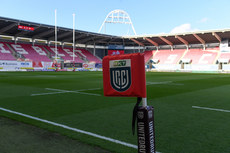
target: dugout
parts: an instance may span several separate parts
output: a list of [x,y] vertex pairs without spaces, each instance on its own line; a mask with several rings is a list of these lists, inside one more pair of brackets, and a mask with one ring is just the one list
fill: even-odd
[[181,64],[181,69],[184,69],[186,64],[191,64],[192,62],[192,60],[190,59],[183,59],[181,60],[180,60],[179,64]]
[[218,68],[219,70],[223,70],[223,65],[225,64],[229,64],[230,63],[230,59],[219,59],[217,60]]

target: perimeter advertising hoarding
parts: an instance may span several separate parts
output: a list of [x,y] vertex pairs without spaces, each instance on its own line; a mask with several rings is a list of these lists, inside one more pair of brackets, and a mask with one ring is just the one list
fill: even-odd
[[67,68],[73,68],[73,66],[76,68],[82,68],[82,63],[74,63],[74,66],[73,63],[64,63],[64,67]]
[[95,68],[95,63],[83,63],[82,67],[87,69],[90,68],[88,69],[92,68]]
[[4,68],[2,69],[11,70],[16,70],[22,68],[32,68],[33,66],[32,67],[32,62],[28,62],[14,61],[10,61],[2,60],[4,61],[0,61],[0,67]]
[[100,68],[101,70],[102,66],[102,63],[96,63],[95,66],[95,68]]

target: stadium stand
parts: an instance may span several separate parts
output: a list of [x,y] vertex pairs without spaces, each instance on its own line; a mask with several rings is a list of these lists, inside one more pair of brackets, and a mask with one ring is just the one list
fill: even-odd
[[77,49],[77,51],[80,55],[85,56],[86,59],[90,62],[98,63],[102,63],[101,60],[100,60],[91,53],[88,51],[84,49]]
[[0,60],[11,60],[15,61],[16,59],[12,54],[11,50],[9,48],[5,43],[1,42],[0,43]]
[[[72,61],[73,59],[73,53],[72,49],[68,48],[61,49],[63,48],[61,47],[57,47],[58,56],[62,58],[66,61],[69,60],[67,61]],[[55,57],[55,48],[54,46],[52,47],[45,46],[46,49],[50,52],[52,57]],[[83,63],[84,61],[79,58],[80,57],[75,54],[75,62],[79,63]]]
[[43,50],[41,46],[33,46],[29,44],[20,44],[8,43],[4,43],[5,46],[10,45],[11,48],[17,53],[23,56],[24,56],[25,59],[33,61],[40,61],[49,62],[51,61],[47,56],[46,52]]
[[43,46],[39,46],[37,45],[33,46],[30,44],[14,44],[12,43],[10,44],[14,50],[18,53],[19,53],[25,57],[25,58],[30,60],[33,61],[37,62],[39,61],[48,62],[52,61],[47,57],[47,54],[42,47]]
[[185,50],[179,49],[181,50],[177,49],[179,50],[165,50],[157,51],[155,55],[153,56],[153,60],[159,60],[159,64],[178,64],[180,60],[180,59],[185,52]]
[[187,52],[183,58],[184,59],[190,59],[192,60],[192,64],[214,64],[217,56],[218,54],[219,49],[217,48],[213,49],[209,49],[205,50],[201,49],[191,49]]
[[230,52],[221,52],[219,58],[217,59],[228,59],[229,61],[230,57]]
[[[162,70],[208,70],[213,71],[218,70],[219,65],[223,64],[223,69],[230,71],[230,29],[219,29],[221,30],[201,31],[177,34],[146,35],[132,36],[126,36],[122,37],[118,36],[111,36],[84,31],[76,30],[76,35],[80,35],[74,40],[80,44],[75,44],[81,48],[76,48],[76,53],[75,62],[88,64],[89,63],[101,63],[101,59],[105,56],[108,46],[114,44],[124,46],[125,50],[125,53],[144,52],[145,62],[150,68],[152,62],[153,69]],[[8,18],[0,17],[0,60],[12,60],[23,61],[27,59],[34,62],[38,61],[51,62],[55,56],[54,47],[52,45],[55,40],[54,34],[55,28],[54,26],[45,25],[24,21],[23,22],[25,26],[29,26],[33,25],[34,31],[32,32],[25,32],[18,29],[18,26],[22,21]],[[58,60],[58,62],[66,61],[67,63],[73,61],[72,52],[73,54],[72,43],[72,29],[64,28],[59,27],[58,36],[58,42],[63,42],[58,45],[58,55],[61,60]],[[96,55],[92,54],[91,50],[94,50]],[[52,46],[48,48],[47,43]],[[31,45],[35,43],[40,45]],[[147,62],[151,60],[151,64]]]
[[144,53],[145,63],[147,63],[153,55],[153,52],[155,51],[145,51]]
[[[16,58],[11,54],[13,54],[9,47],[6,45],[8,45],[17,53],[23,56],[25,59],[37,62],[39,61],[50,62],[52,61],[48,58],[49,53],[51,58],[55,56],[55,50],[54,46],[50,47],[46,46],[36,45],[17,43],[17,44],[9,42],[1,42],[0,45],[0,60],[16,60]],[[101,63],[101,60],[100,60],[88,51],[84,49],[76,49],[75,58],[75,62],[80,63],[84,63],[85,61],[81,59],[84,59],[88,61],[88,62]],[[73,49],[71,48],[67,48],[57,47],[58,51],[58,56],[65,60],[66,61],[72,61],[73,59]],[[48,56],[47,54],[48,52]]]

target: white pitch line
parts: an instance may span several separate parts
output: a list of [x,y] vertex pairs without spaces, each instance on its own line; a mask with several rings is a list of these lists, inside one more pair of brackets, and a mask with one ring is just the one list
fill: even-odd
[[93,88],[91,89],[86,89],[76,90],[79,91],[87,91],[94,90],[98,90],[102,88]]
[[58,91],[56,92],[45,93],[31,94],[31,96],[35,96],[48,95],[54,94],[67,93],[75,93],[88,95],[97,96],[102,96],[99,94],[88,93],[82,92],[78,92],[81,91],[96,90],[101,89],[99,88],[85,89],[73,91],[64,90],[58,89],[48,88],[44,88],[47,90]]
[[163,82],[147,82],[146,85],[162,85],[160,84],[165,85],[183,85],[185,84],[178,83],[174,83],[171,81],[165,81]]
[[75,93],[82,94],[95,96],[102,96],[100,94],[96,94],[90,93],[79,92],[76,91],[72,93]]
[[74,128],[61,124],[50,121],[36,117],[34,117],[30,115],[25,114],[14,111],[0,107],[0,110],[21,116],[35,120],[46,123],[66,129],[76,132],[92,136],[93,137],[94,137],[105,140],[115,143],[123,145],[128,147],[137,149],[138,148],[137,145],[135,145],[125,142],[111,138],[103,136],[90,132],[82,130],[75,128]]
[[56,91],[54,90],[58,91],[62,92],[60,91],[65,92],[70,92],[74,93],[83,94],[97,96],[102,96],[100,94],[96,94],[90,93],[79,92],[79,91],[83,91],[94,90],[101,89],[99,88],[85,89],[73,91],[63,90],[58,89],[46,88],[48,90],[52,90]]
[[215,111],[226,112],[230,113],[230,110],[218,109],[205,107],[193,106],[192,107],[192,108],[203,109]]
[[168,84],[173,82],[171,81],[165,81],[161,82],[146,82],[147,85],[151,85],[160,84]]
[[[75,92],[84,91],[97,90],[102,89],[100,88],[94,88],[90,89],[84,89],[72,91],[68,91],[71,92]],[[64,91],[62,92],[67,91],[69,90],[64,90],[51,88],[44,88],[47,90],[60,91]]]
[[61,91],[65,91],[67,90],[56,89],[50,88],[46,88],[44,89],[48,90]]
[[64,93],[68,93],[66,92],[53,92],[51,93],[45,93],[35,94],[31,94],[31,96],[35,96],[46,95],[57,94]]

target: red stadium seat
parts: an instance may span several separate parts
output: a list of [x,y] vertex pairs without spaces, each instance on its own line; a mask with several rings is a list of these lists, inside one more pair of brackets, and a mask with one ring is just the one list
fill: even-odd
[[192,64],[214,64],[217,56],[218,54],[219,48],[214,48],[216,49],[205,49],[207,50],[199,49],[190,49],[183,58],[186,59],[190,59],[192,60]]
[[[66,60],[71,61],[73,60],[73,50],[70,48],[64,48],[64,49],[61,47],[57,47],[57,52],[58,56],[62,58],[66,61]],[[55,52],[55,48],[54,46],[50,47],[46,46],[46,49],[52,54],[50,55],[54,57],[56,53]],[[83,63],[84,61],[80,59],[77,55],[76,53],[75,55],[75,62],[79,63]]]
[[6,44],[7,43],[0,42],[0,60],[13,60],[13,61],[17,59],[13,56],[11,51]]
[[35,45],[33,46],[30,44],[22,44],[16,43],[18,44],[10,43],[9,43],[14,50],[18,53],[19,53],[25,57],[27,59],[38,62],[44,61],[42,62],[51,62],[51,60],[47,57],[47,53],[45,51],[42,47],[42,46]]
[[156,51],[145,51],[144,53],[145,63],[149,61],[149,59],[154,55],[152,54]]
[[102,63],[101,60],[100,60],[91,53],[88,51],[84,49],[76,49],[76,50],[79,54],[83,56],[84,55],[89,62],[100,63]]
[[159,64],[178,64],[182,56],[185,52],[185,50],[179,49],[181,50],[177,49],[179,50],[172,50],[174,51],[168,50],[161,50],[157,52],[156,53],[153,57],[153,59],[157,59],[159,60]]
[[230,59],[230,52],[221,52],[219,58],[220,59]]

